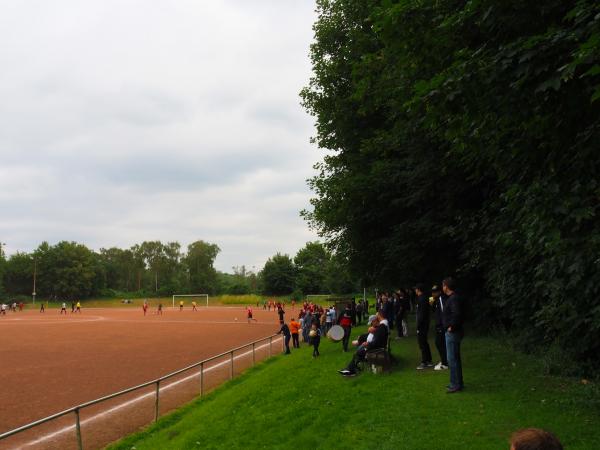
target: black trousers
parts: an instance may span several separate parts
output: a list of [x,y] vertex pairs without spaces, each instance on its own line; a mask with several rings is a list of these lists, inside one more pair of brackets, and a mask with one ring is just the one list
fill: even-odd
[[367,348],[364,346],[360,346],[355,353],[350,363],[348,364],[347,369],[351,372],[356,372],[358,362],[364,360],[367,352]]
[[344,334],[342,342],[343,344],[343,348],[345,352],[348,350],[349,340],[350,342],[351,331],[351,327],[343,327],[344,331]]
[[293,346],[294,348],[298,348],[300,347],[299,342],[299,334],[292,334],[292,338]]
[[316,340],[314,341],[313,342],[313,357],[315,356],[319,356],[319,348],[320,340]]
[[432,363],[432,357],[430,347],[427,340],[427,330],[417,330],[417,338],[420,350],[421,350],[421,363]]
[[289,336],[285,336],[284,340],[285,346],[285,353],[287,354],[291,353],[290,351],[289,344],[291,337],[291,336],[287,335]]
[[443,327],[436,326],[436,337],[435,344],[438,351],[440,355],[440,360],[443,365],[448,366],[447,353],[445,335],[445,331]]
[[402,337],[404,336],[402,322],[405,320],[406,312],[403,308],[398,312],[396,319],[396,325],[397,333],[398,337]]

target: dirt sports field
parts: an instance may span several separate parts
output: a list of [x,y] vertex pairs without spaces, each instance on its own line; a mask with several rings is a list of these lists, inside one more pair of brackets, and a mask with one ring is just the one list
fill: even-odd
[[[183,311],[165,307],[162,317],[152,307],[144,317],[141,308],[83,309],[80,314],[70,312],[59,316],[59,310],[10,312],[0,318],[0,433],[88,401],[152,380],[196,362],[275,333],[279,328],[277,314],[253,307],[256,320],[248,324],[244,307],[200,307],[194,313],[188,305]],[[150,422],[154,416],[155,388],[146,388],[80,411],[84,448],[98,448]],[[65,417],[0,442],[0,448],[77,448],[73,413]],[[195,369],[164,382],[160,388],[160,406],[161,414],[190,400],[200,392],[199,371]],[[207,364],[203,381],[205,391],[215,387],[230,376],[230,355]],[[234,375],[252,366],[252,347],[237,351],[234,356]],[[270,344],[267,340],[256,345],[256,361],[268,357]],[[272,353],[281,351],[281,340],[272,343]]]

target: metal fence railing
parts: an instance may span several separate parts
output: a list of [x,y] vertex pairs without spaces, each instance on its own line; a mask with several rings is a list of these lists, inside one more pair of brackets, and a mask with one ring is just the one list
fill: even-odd
[[[156,379],[91,401],[86,402],[4,433],[0,434],[0,449],[7,448],[75,448],[80,449],[101,447],[134,431],[141,426],[158,420],[161,415],[196,397],[201,396],[224,381],[232,378],[257,362],[273,355],[273,344],[283,340],[277,335],[272,335],[198,362]],[[87,439],[81,425],[89,426],[93,421],[101,423],[118,412],[128,408],[127,414],[121,418],[115,432],[113,425],[104,425],[92,432]],[[82,414],[89,410],[94,414],[82,420]],[[135,415],[143,413],[140,420],[133,420]],[[57,426],[48,428],[49,423],[60,422]],[[145,392],[141,395],[131,396],[141,391]],[[208,381],[208,376],[214,374],[214,378]],[[34,430],[30,436],[25,436],[30,430]],[[178,389],[180,395],[172,395]],[[116,399],[123,399],[128,399],[119,403]],[[69,415],[73,415],[71,421],[67,420]],[[106,404],[102,409],[99,405]]]

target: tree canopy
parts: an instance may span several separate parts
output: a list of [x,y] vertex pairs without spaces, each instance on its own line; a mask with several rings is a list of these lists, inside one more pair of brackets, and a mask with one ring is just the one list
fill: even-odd
[[36,274],[36,292],[39,297],[69,299],[96,296],[112,297],[118,295],[136,294],[143,295],[168,295],[185,292],[204,293],[214,294],[218,291],[217,275],[213,265],[215,258],[220,250],[218,246],[200,240],[189,245],[186,254],[182,253],[180,244],[176,242],[163,243],[159,241],[146,241],[126,249],[115,248],[101,249],[97,252],[75,242],[62,241],[54,245],[44,242],[32,253],[17,252],[4,261],[4,254],[0,259],[0,286],[4,286],[4,294],[27,296],[32,295],[34,274]]
[[494,318],[510,329],[527,333],[524,342],[557,343],[574,351],[578,359],[588,359],[600,350],[600,306],[596,303],[600,290],[600,228],[596,225],[600,202],[600,113],[600,5],[592,0],[535,2],[520,0],[499,3],[489,0],[467,1],[318,0],[311,57],[313,76],[301,95],[305,107],[316,119],[316,144],[328,152],[309,183],[315,193],[311,209],[302,213],[331,249],[348,260],[354,274],[374,283],[436,281],[446,274],[457,274],[478,296],[479,317]]

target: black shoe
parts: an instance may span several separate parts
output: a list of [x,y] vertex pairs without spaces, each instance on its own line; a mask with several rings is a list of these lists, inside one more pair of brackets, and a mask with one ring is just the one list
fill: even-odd
[[456,393],[462,391],[462,388],[458,387],[449,387],[446,392],[447,394],[451,394]]

